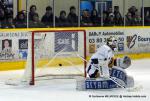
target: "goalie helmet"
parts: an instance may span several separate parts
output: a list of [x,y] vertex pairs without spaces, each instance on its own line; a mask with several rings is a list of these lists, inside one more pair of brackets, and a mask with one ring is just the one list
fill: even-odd
[[111,47],[110,48],[114,51],[118,50],[117,49],[117,39],[115,37],[111,36],[107,39],[107,45]]

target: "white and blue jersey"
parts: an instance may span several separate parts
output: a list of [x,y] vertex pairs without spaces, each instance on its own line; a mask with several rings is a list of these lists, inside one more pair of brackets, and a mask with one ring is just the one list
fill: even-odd
[[[98,68],[96,67],[98,67],[100,63],[99,64],[100,61],[99,60],[103,61],[102,60],[104,61],[107,60],[109,64],[109,60],[110,62],[111,60],[114,56],[113,50],[107,45],[104,45],[102,46],[101,47],[97,49],[96,53],[94,53],[90,59],[89,63],[90,63],[87,68],[87,73],[90,77],[94,78],[94,76],[95,76],[97,72],[99,72]],[[108,67],[108,64],[107,65]]]

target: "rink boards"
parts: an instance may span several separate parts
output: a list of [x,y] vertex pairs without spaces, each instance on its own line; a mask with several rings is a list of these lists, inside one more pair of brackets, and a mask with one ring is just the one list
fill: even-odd
[[[149,58],[150,56],[149,51],[150,53],[150,27],[106,27],[108,28],[100,27],[95,27],[97,28],[91,27],[93,28],[73,28],[73,30],[85,30],[86,32],[86,37],[87,53],[86,51],[87,57],[87,61],[90,57],[96,50],[98,48],[105,43],[107,38],[110,36],[115,36],[118,40],[118,51],[116,54],[117,57],[124,56],[122,55],[127,55],[134,59]],[[26,43],[27,40],[25,39],[28,39],[27,34],[28,34],[32,33],[29,31],[36,31],[41,30],[39,31],[54,30],[72,30],[72,28],[60,28],[62,29],[57,28],[53,28],[49,29],[50,28],[46,29],[2,29],[0,31],[0,70],[4,70],[21,69],[25,67],[26,59],[27,54],[23,52],[25,51],[23,50],[27,50],[26,44],[24,44],[24,47],[20,48],[21,41],[22,42],[22,43]],[[9,39],[12,47],[11,47],[14,52],[14,53],[6,56],[6,54],[2,54],[1,52],[3,48],[3,40],[5,39]],[[18,54],[19,58],[13,57],[14,56],[13,54]],[[55,60],[57,66],[60,62],[59,58],[56,62]],[[20,41],[16,41],[16,39],[19,40],[21,40]],[[79,61],[76,59],[75,59],[75,60]]]

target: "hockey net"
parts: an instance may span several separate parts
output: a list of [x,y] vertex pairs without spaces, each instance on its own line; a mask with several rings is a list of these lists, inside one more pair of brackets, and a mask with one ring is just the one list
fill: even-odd
[[31,37],[29,38],[28,45],[28,55],[27,60],[26,67],[23,78],[22,79],[23,82],[27,82],[31,85],[34,85],[35,81],[41,79],[41,78],[52,79],[59,78],[59,79],[63,78],[67,79],[81,76],[84,77],[86,76],[85,70],[86,64],[84,60],[85,58],[86,60],[86,34],[84,30],[52,30],[48,31],[33,31]]

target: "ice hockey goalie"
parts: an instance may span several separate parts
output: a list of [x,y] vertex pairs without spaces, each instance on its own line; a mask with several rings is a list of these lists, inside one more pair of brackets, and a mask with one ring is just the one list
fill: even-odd
[[131,63],[131,61],[130,57],[126,56],[125,56],[121,58],[115,58],[114,55],[114,51],[117,51],[117,42],[116,38],[111,36],[107,39],[107,43],[99,48],[97,49],[96,53],[94,53],[91,57],[88,65],[86,69],[87,75],[87,77],[83,86],[86,89],[103,89],[120,88],[132,87],[134,86],[134,82],[133,77],[127,75],[125,69],[130,67]]

